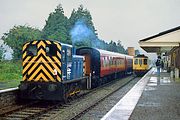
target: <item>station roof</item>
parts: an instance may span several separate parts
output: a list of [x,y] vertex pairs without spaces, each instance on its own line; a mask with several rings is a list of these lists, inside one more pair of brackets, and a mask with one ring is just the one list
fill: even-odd
[[139,41],[140,47],[146,51],[147,52],[157,53],[168,52],[173,48],[179,46],[180,44],[180,26],[177,27],[166,31],[165,31],[150,37],[143,39]]

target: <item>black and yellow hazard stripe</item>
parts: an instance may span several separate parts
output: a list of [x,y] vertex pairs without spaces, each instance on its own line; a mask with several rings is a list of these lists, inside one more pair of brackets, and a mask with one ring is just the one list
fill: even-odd
[[[23,45],[23,81],[32,81],[43,82],[41,81],[48,82],[60,82],[62,78],[61,65],[61,44],[57,42],[48,40],[36,40],[29,42]],[[50,56],[46,55],[46,46],[52,44],[53,44],[57,46],[57,52],[56,56]],[[27,49],[29,45],[35,45],[37,48],[37,55],[33,56],[29,56],[27,53]],[[54,69],[56,69],[57,73],[57,75],[54,75]]]

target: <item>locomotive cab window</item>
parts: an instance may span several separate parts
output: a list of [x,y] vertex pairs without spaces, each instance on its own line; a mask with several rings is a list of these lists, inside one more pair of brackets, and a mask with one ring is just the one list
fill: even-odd
[[36,56],[37,54],[37,46],[35,45],[29,45],[27,49],[27,55],[30,56]]
[[138,59],[135,59],[134,64],[138,65],[136,64],[138,64]]
[[142,59],[139,59],[139,64],[142,65]]
[[57,56],[57,52],[58,50],[56,45],[54,44],[49,44],[51,45],[47,45],[45,49],[46,49],[46,55],[51,56]]
[[147,65],[147,59],[144,59],[144,65]]

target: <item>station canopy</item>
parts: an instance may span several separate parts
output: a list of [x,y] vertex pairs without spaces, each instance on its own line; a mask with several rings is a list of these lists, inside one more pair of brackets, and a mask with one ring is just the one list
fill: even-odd
[[164,53],[168,52],[174,48],[180,46],[180,26],[179,25],[178,27],[165,31],[153,36],[140,40],[139,43],[140,47],[146,51],[146,52],[153,53]]

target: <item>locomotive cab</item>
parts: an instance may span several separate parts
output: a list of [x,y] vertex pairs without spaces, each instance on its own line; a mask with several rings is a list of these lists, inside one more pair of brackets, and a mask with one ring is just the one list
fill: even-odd
[[62,80],[65,81],[66,81],[78,78],[83,77],[83,61],[84,57],[82,56],[75,55],[75,50],[71,45],[63,44],[61,42],[62,48]]
[[72,46],[71,45],[63,44],[62,45],[62,80],[67,80],[71,79],[71,75],[72,61]]

